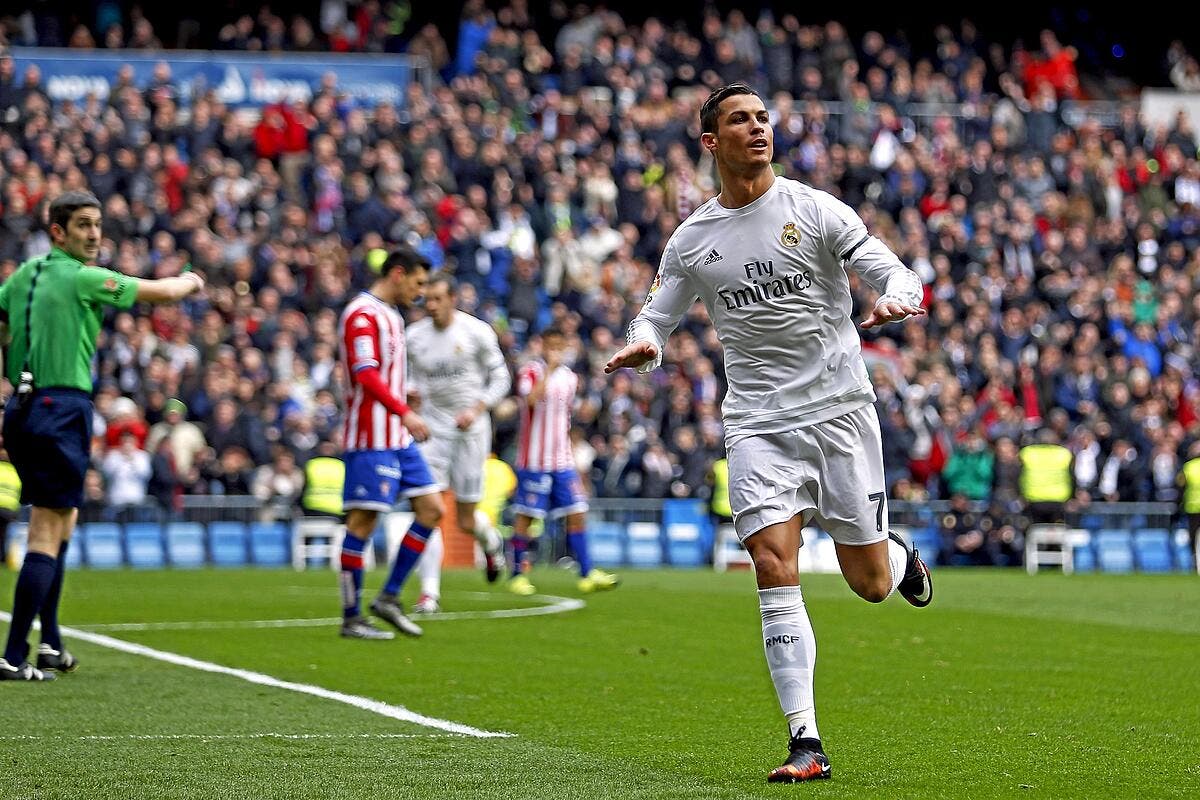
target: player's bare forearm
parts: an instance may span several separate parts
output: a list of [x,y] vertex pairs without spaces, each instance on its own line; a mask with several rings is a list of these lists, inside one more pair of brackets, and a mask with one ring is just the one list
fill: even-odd
[[614,355],[605,366],[605,374],[611,374],[617,370],[626,367],[635,368],[640,367],[654,360],[658,354],[658,348],[650,342],[639,341],[628,344]]

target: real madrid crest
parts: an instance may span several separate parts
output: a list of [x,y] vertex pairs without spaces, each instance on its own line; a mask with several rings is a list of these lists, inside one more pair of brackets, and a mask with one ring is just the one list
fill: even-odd
[[794,223],[788,222],[784,227],[780,239],[781,243],[786,247],[793,248],[799,245],[800,241],[800,235]]

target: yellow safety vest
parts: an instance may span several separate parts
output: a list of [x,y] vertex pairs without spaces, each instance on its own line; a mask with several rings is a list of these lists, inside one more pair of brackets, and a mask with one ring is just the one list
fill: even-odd
[[1186,514],[1200,514],[1200,457],[1188,461],[1184,464],[1182,469],[1185,483],[1183,497],[1183,509]]
[[309,460],[305,467],[306,483],[301,505],[307,510],[338,516],[343,512],[343,490],[345,478],[345,465],[340,459],[320,455]]
[[716,514],[723,517],[732,517],[729,495],[729,486],[728,463],[727,458],[721,458],[714,462],[712,466],[714,481],[711,502],[712,511]]
[[1065,502],[1071,498],[1073,491],[1071,468],[1072,453],[1062,445],[1046,444],[1028,445],[1020,450],[1020,459],[1022,463],[1020,486],[1023,497],[1029,502]]
[[20,507],[21,481],[12,463],[5,461],[0,461],[0,509],[14,512],[18,511]]
[[484,462],[483,497],[476,507],[484,512],[495,526],[500,525],[505,506],[517,485],[516,475],[507,463],[493,455]]

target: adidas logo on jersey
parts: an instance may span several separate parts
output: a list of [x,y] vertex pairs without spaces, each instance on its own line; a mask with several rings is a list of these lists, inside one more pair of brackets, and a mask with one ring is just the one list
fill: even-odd
[[723,257],[713,248],[708,254],[703,262],[702,266],[707,266],[723,259]]

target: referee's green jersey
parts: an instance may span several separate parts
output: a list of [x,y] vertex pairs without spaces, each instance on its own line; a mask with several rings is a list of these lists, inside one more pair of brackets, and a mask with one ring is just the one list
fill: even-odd
[[11,341],[5,365],[6,374],[13,386],[17,387],[26,357],[37,388],[66,387],[91,392],[93,388],[91,365],[103,316],[103,304],[128,309],[136,301],[137,280],[106,268],[87,266],[56,246],[48,255],[24,262],[0,288],[0,308],[7,313]]

